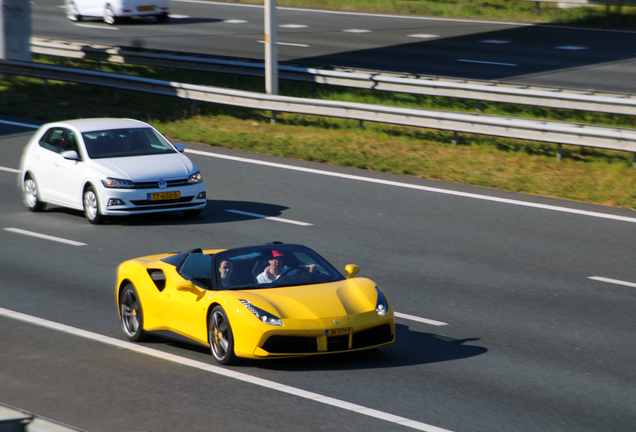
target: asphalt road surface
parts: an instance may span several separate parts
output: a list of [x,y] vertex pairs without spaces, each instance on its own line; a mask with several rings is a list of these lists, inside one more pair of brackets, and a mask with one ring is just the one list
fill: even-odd
[[[381,431],[526,432],[633,431],[636,423],[635,349],[636,275],[634,271],[636,216],[633,211],[523,195],[240,152],[186,143],[188,155],[200,166],[208,188],[208,205],[199,219],[188,219],[179,214],[123,218],[98,226],[90,225],[80,212],[50,206],[44,213],[31,213],[23,206],[16,183],[21,150],[34,129],[14,124],[30,120],[8,119],[15,123],[0,125],[0,402],[92,432],[111,431]],[[138,256],[196,248],[232,247],[278,241],[310,245],[342,270],[348,262],[362,266],[361,274],[380,283],[398,313],[395,345],[375,352],[275,361],[247,361],[232,367],[217,368],[207,350],[162,340],[141,344],[127,344],[118,320],[114,296],[115,272],[118,263]],[[241,215],[237,211],[279,219]]]
[[[309,10],[278,7],[278,55],[281,62],[305,65],[326,65],[469,79],[492,80],[553,87],[629,93],[636,93],[636,31],[589,30],[554,26],[362,13]],[[172,1],[172,17],[168,24],[157,24],[154,18],[139,19],[113,27],[95,19],[74,23],[66,19],[62,0],[35,0],[32,4],[32,36],[199,53],[220,55],[235,58],[264,59],[264,10],[262,6],[177,0]]]

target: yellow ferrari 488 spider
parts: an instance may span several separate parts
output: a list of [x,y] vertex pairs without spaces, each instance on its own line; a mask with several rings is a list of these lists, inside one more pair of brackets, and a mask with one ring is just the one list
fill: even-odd
[[312,249],[299,245],[274,243],[265,245],[222,250],[198,250],[150,256],[129,260],[119,265],[116,292],[116,299],[123,330],[131,341],[141,341],[151,333],[209,347],[217,363],[225,365],[233,363],[238,358],[269,358],[302,356],[372,349],[390,345],[395,341],[394,311],[384,293],[372,280],[356,277],[359,266],[346,265],[346,278]]

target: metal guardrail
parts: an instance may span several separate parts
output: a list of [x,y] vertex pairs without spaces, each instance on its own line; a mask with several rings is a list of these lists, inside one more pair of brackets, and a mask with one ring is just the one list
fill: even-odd
[[23,62],[0,60],[0,73],[35,77],[47,80],[56,80],[171,96],[190,100],[230,105],[256,109],[377,122],[510,138],[636,152],[636,130],[560,122],[533,120],[499,116],[406,108],[367,104],[297,98],[213,87],[179,83],[100,72]]
[[[429,77],[411,77],[404,75],[364,71],[342,70],[330,70],[319,68],[289,66],[280,64],[279,71],[280,79],[393,92],[459,98],[547,107],[628,115],[636,115],[636,99],[629,94],[625,94],[562,89],[485,81],[462,81]],[[33,53],[132,64],[253,76],[264,76],[264,63],[247,60],[231,59],[207,55],[108,45],[82,43],[59,40],[31,38],[31,49]]]

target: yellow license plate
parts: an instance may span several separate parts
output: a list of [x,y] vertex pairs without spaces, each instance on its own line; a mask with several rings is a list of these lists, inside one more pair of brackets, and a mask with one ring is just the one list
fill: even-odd
[[338,336],[351,334],[353,331],[352,327],[348,327],[350,328],[342,328],[327,330],[326,333],[327,336]]
[[140,6],[139,8],[138,6],[138,11],[142,12],[147,11],[153,11],[155,10],[155,6]]
[[148,200],[151,201],[165,200],[178,199],[180,198],[180,192],[178,191],[176,192],[171,192],[153,193],[149,193],[148,196]]

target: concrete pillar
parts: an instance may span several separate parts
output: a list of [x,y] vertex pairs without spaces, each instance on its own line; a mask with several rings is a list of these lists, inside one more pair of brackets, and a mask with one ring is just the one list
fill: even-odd
[[30,0],[0,0],[0,59],[12,60],[31,61],[32,59],[30,48],[31,27]]

